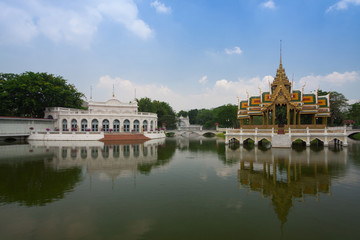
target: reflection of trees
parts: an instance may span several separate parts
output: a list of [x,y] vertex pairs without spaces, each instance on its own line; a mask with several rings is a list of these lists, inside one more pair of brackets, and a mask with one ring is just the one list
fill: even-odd
[[81,179],[81,169],[79,168],[64,169],[59,171],[51,167],[47,167],[43,161],[34,161],[30,162],[11,164],[0,164],[0,202],[11,203],[17,202],[22,205],[31,206],[38,205],[42,206],[54,201],[64,198],[65,193],[72,191],[74,187]]
[[[157,161],[153,163],[142,163],[138,165],[138,170],[140,173],[148,175],[152,169],[153,167],[157,167],[162,166],[168,164],[170,160],[174,154],[176,149],[176,141],[170,140],[166,140],[166,142],[162,145],[158,145],[157,148]],[[148,154],[147,150],[143,152],[144,156]],[[152,151],[152,147],[150,150]]]

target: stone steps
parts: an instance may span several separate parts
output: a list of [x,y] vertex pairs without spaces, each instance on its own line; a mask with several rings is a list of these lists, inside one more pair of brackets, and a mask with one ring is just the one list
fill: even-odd
[[104,134],[104,138],[100,140],[103,141],[118,141],[127,140],[125,141],[132,140],[148,140],[151,138],[146,137],[142,134],[136,133],[112,133],[110,134]]

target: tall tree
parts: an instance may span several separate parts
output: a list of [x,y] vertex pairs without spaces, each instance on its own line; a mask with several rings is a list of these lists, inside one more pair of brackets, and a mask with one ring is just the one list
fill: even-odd
[[[348,99],[341,93],[334,91],[330,93],[330,110],[331,114],[330,119],[330,124],[333,125],[341,125],[343,124],[343,120],[345,120],[346,114],[349,104],[347,103]],[[326,95],[330,92],[319,90],[318,93],[319,96]]]
[[174,111],[170,105],[168,103],[155,100],[152,101],[150,98],[142,98],[137,100],[139,108],[139,111],[149,112],[156,113],[158,116],[158,127],[160,127],[165,124],[168,129],[174,129],[176,126],[176,115]]
[[83,101],[84,94],[77,91],[73,84],[68,84],[64,77],[52,75],[54,74],[42,73],[27,72],[20,74],[16,74],[0,73],[0,115],[7,116],[32,117],[44,117],[44,111],[46,107],[60,107],[81,108]]
[[197,124],[196,120],[197,118],[198,113],[198,109],[193,109],[188,112],[189,119],[189,123],[192,124]]
[[348,119],[346,120],[351,120],[355,121],[356,126],[357,125],[360,125],[360,102],[356,102],[358,103],[351,104],[349,108],[348,115]]
[[138,105],[138,110],[141,112],[149,112],[153,113],[156,112],[154,106],[154,105],[151,99],[146,97],[145,98],[137,99],[136,98]]
[[236,105],[227,104],[219,107],[215,109],[214,110],[216,116],[216,120],[218,124],[219,123],[221,127],[238,127],[237,112],[238,109]]

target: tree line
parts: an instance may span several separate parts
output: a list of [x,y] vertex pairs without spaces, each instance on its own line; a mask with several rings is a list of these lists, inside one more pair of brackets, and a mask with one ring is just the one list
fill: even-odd
[[[40,118],[44,117],[44,111],[46,107],[59,107],[82,108],[85,95],[77,90],[74,85],[70,84],[61,76],[45,73],[25,72],[20,74],[6,73],[0,73],[0,116],[31,117]],[[169,129],[175,129],[179,116],[188,117],[190,124],[202,125],[206,129],[213,129],[217,124],[220,127],[231,127],[235,128],[239,127],[239,122],[237,119],[237,105],[228,104],[209,109],[192,109],[188,111],[182,110],[176,113],[168,103],[144,97],[137,100],[140,112],[149,112],[158,114],[158,127],[164,126]],[[330,93],[330,106],[331,116],[328,124],[332,126],[338,126],[347,123],[351,123],[355,125],[360,125],[360,102],[349,104],[345,96],[341,93],[335,91]],[[318,92],[319,96],[326,95],[330,92],[319,90]]]

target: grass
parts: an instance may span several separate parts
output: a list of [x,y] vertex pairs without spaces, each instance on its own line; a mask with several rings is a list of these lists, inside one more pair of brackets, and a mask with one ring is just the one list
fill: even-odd
[[360,140],[360,133],[357,133],[353,135],[352,134],[352,138],[356,140]]
[[166,135],[166,137],[174,137],[175,135],[175,133],[173,132],[167,132]]
[[225,133],[219,133],[215,135],[218,137],[225,138]]

